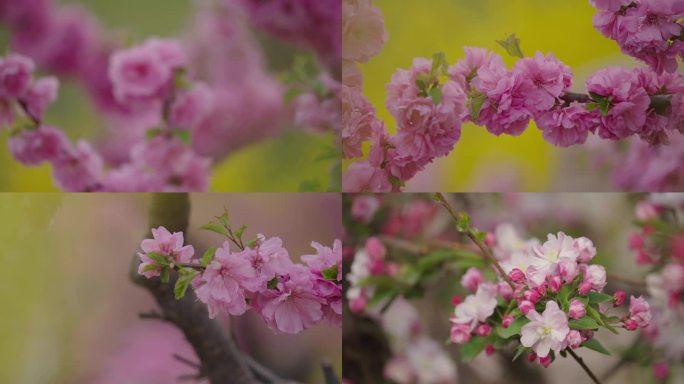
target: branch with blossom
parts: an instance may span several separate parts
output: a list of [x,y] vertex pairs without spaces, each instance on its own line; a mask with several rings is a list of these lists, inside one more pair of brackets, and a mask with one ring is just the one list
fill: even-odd
[[[331,175],[330,189],[339,189],[339,149],[332,136],[339,132],[339,85],[336,71],[339,66],[339,47],[324,42],[332,40],[339,29],[339,14],[328,0],[307,3],[257,2],[238,0],[216,0],[197,5],[196,20],[185,40],[150,37],[129,47],[106,31],[88,11],[75,6],[59,6],[47,1],[7,1],[0,6],[0,22],[9,29],[11,53],[0,60],[0,127],[11,129],[10,151],[15,159],[28,167],[50,162],[56,186],[65,191],[203,191],[209,188],[212,168],[237,149],[279,134],[291,126],[331,137],[330,145],[323,149],[319,159],[330,163]],[[74,145],[62,130],[46,123],[43,118],[46,109],[57,99],[59,80],[52,76],[33,80],[33,71],[37,68],[82,82],[106,122],[106,135],[93,143],[83,138]],[[311,52],[304,54],[279,78],[267,71],[263,51],[251,35],[245,19],[283,39],[305,46]],[[301,184],[309,189],[326,189],[310,180]],[[273,24],[273,19],[279,19],[278,30]]]
[[[344,2],[345,38],[351,47],[344,56],[343,81],[343,155],[346,160],[363,157],[361,146],[366,140],[372,143],[367,159],[351,163],[343,179],[343,190],[350,192],[395,192],[437,158],[448,155],[459,141],[462,124],[468,122],[485,127],[492,134],[518,136],[525,131],[533,119],[545,140],[557,146],[566,147],[585,143],[591,132],[602,139],[616,141],[636,136],[653,146],[665,146],[673,136],[677,140],[684,123],[684,78],[677,71],[677,55],[684,55],[682,11],[676,2],[655,0],[627,1],[593,1],[600,10],[595,19],[596,28],[616,38],[625,51],[647,62],[648,67],[632,69],[610,67],[598,71],[585,80],[586,93],[572,92],[573,76],[570,68],[551,54],[536,53],[532,58],[524,55],[517,37],[513,35],[498,43],[511,55],[520,59],[511,70],[506,67],[500,55],[483,48],[465,47],[465,57],[452,65],[441,52],[430,58],[415,58],[410,68],[397,70],[387,86],[387,108],[397,123],[397,133],[391,137],[362,92],[362,76],[357,66],[379,52],[386,39],[382,13],[367,0]],[[610,8],[617,3],[627,4],[616,9]],[[364,40],[354,35],[364,33]]]

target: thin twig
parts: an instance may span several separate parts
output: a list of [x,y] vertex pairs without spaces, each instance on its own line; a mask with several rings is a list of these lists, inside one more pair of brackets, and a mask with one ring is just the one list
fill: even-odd
[[599,380],[586,364],[584,363],[583,359],[579,356],[570,348],[566,348],[566,351],[573,357],[589,376],[593,381],[596,384],[602,384]]
[[201,371],[202,370],[202,366],[198,363],[191,360],[179,354],[175,353],[172,354],[172,355],[174,359],[175,359],[193,368],[197,369]]
[[161,313],[154,310],[150,310],[152,311],[144,312],[140,312],[138,315],[140,319],[152,319],[156,320],[167,321],[168,320],[166,316],[165,316]]
[[[465,233],[477,246],[481,251],[485,259],[489,264],[493,265],[500,275],[502,279],[506,281],[510,286],[511,288],[515,290],[515,284],[511,278],[507,275],[489,248],[478,238],[473,229],[469,227]],[[458,216],[444,196],[440,193],[436,193],[434,196],[437,201],[447,210],[454,220],[458,222]]]
[[[657,110],[661,110],[666,108],[670,106],[671,102],[672,95],[653,95],[649,97],[651,98],[650,108]],[[584,103],[588,103],[593,101],[590,95],[585,94],[581,93],[571,92],[565,92],[560,98],[565,101],[569,103],[573,102]]]

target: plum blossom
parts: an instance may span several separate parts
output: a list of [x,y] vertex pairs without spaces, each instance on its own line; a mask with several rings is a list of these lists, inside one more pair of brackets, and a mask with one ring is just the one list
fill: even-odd
[[545,276],[547,276],[557,271],[559,263],[564,261],[571,262],[576,262],[579,252],[575,246],[575,242],[573,238],[564,234],[565,233],[559,231],[557,235],[549,234],[546,242],[539,246],[534,247],[531,256],[531,260],[530,265]]
[[194,249],[192,245],[183,245],[184,241],[184,237],[182,232],[176,232],[172,233],[163,226],[151,229],[153,239],[143,239],[140,246],[143,253],[137,253],[141,261],[137,272],[148,278],[159,276],[162,268],[163,267],[149,257],[149,253],[155,253],[165,257],[170,258],[172,262],[181,263],[189,263],[194,255]]
[[521,344],[526,347],[532,347],[535,353],[540,357],[547,357],[552,350],[557,353],[560,351],[567,336],[570,331],[566,314],[561,310],[555,301],[548,301],[544,310],[541,315],[534,309],[530,310],[526,315],[530,322],[523,326],[521,330]]
[[492,315],[497,304],[496,294],[495,290],[488,286],[481,284],[474,295],[470,295],[461,303],[456,306],[454,312],[455,316],[451,319],[453,324],[464,324],[469,326],[472,331],[479,322],[485,321],[488,317]]
[[538,128],[543,131],[543,138],[547,141],[555,145],[562,147],[566,147],[579,144],[583,144],[587,139],[590,132],[594,132],[598,125],[600,116],[597,111],[588,111],[584,105],[574,102],[566,106],[564,106],[541,112],[535,115],[535,122]]
[[532,113],[550,110],[558,100],[562,94],[570,88],[572,84],[572,74],[570,68],[558,60],[551,53],[544,56],[541,52],[537,52],[534,57],[524,58],[518,61],[514,66],[513,71],[519,73],[525,78],[528,83],[526,87],[526,106]]
[[9,56],[0,59],[0,98],[13,99],[23,96],[30,86],[32,81],[32,73],[35,67],[33,61],[26,57],[16,54],[10,54]]

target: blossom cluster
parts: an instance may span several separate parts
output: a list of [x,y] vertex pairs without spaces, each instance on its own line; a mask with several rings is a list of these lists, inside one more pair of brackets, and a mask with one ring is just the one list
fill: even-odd
[[684,25],[681,21],[684,16],[684,3],[680,0],[589,0],[599,10],[594,17],[594,26],[607,37],[617,42],[624,53],[643,61],[660,74],[662,71],[675,72],[678,66],[677,57],[684,57]]
[[[57,82],[52,78],[41,79],[19,99],[13,98],[24,109],[8,108],[10,98],[3,96],[0,108],[0,125],[10,126],[10,116],[33,118],[26,124],[22,118],[13,126],[10,148],[16,160],[31,167],[46,161],[52,163],[55,182],[62,190],[75,191],[199,191],[208,189],[212,165],[239,148],[279,133],[288,125],[301,126],[315,132],[339,132],[339,84],[329,75],[334,69],[320,68],[317,80],[297,89],[296,98],[285,97],[292,84],[284,83],[268,72],[262,49],[250,32],[249,26],[261,27],[268,14],[293,27],[301,26],[300,20],[325,24],[325,31],[340,31],[327,21],[336,21],[335,7],[321,7],[316,4],[273,2],[270,7],[264,3],[239,0],[218,0],[198,3],[194,21],[185,40],[151,37],[125,48],[118,37],[107,32],[87,10],[73,5],[58,6],[49,0],[5,2],[0,5],[0,23],[9,26],[11,55],[6,58],[6,86],[12,86],[12,77],[29,76],[35,67],[81,82],[104,119],[105,130],[99,139],[89,142],[82,139],[73,146],[62,131],[52,126],[43,124],[42,115],[47,105],[56,98]],[[21,68],[23,74],[13,75],[12,62],[26,62]],[[341,48],[321,43],[312,48],[324,46],[338,56]],[[253,16],[253,24],[244,23],[248,12]],[[311,34],[312,25],[306,34],[323,38],[323,33]]]
[[[343,178],[343,190],[351,192],[369,191],[376,192],[396,191],[434,160],[450,153],[459,141],[462,123],[469,122],[485,127],[492,134],[517,136],[525,131],[532,120],[542,132],[545,140],[557,146],[565,147],[586,143],[590,133],[607,140],[621,140],[636,136],[651,145],[669,144],[671,140],[677,140],[684,125],[684,77],[679,73],[647,67],[633,69],[610,67],[594,72],[585,82],[586,94],[572,92],[573,74],[569,67],[552,55],[538,52],[533,57],[524,57],[517,38],[513,35],[500,43],[510,54],[520,58],[511,69],[507,68],[501,56],[484,48],[465,47],[465,57],[452,66],[448,64],[443,54],[435,54],[432,59],[416,58],[409,69],[397,69],[387,87],[386,106],[396,121],[397,133],[390,136],[382,122],[377,119],[373,107],[360,91],[360,74],[354,65],[342,73],[349,83],[359,83],[358,92],[349,92],[343,96],[343,129],[342,142],[345,158],[359,158],[363,156],[362,143],[369,140],[371,144],[367,159],[350,164]],[[382,47],[382,15],[374,8],[364,17],[351,13],[352,23],[366,25],[358,30],[369,33],[366,44],[360,44],[358,36],[343,34],[357,55],[357,60],[367,60]]]
[[[296,334],[325,320],[332,325],[340,326],[342,318],[341,258],[342,252],[340,240],[336,240],[331,248],[312,241],[316,253],[301,256],[303,264],[293,262],[279,237],[267,238],[261,235],[245,245],[242,241],[242,229],[234,234],[229,225],[211,224],[205,227],[230,237],[219,248],[211,248],[200,258],[194,258],[194,247],[184,244],[183,232],[170,233],[165,227],[152,228],[152,238],[142,240],[138,273],[148,278],[160,277],[162,282],[169,282],[171,271],[176,270],[178,274],[175,287],[176,298],[183,298],[188,287],[192,287],[198,299],[207,305],[209,317],[213,318],[219,314],[240,316],[250,309],[261,316],[269,328],[277,332]],[[239,249],[231,250],[231,242]]]
[[476,353],[484,349],[489,354],[508,345],[513,340],[519,341],[518,355],[529,352],[528,358],[546,367],[560,354],[564,355],[567,348],[585,347],[604,353],[608,352],[594,337],[596,330],[604,328],[616,333],[615,326],[620,326],[628,330],[648,327],[651,319],[650,306],[643,297],[630,297],[628,314],[621,317],[608,314],[611,308],[621,307],[625,301],[625,293],[619,290],[612,295],[602,293],[607,283],[605,267],[590,262],[597,253],[593,243],[585,237],[573,238],[562,233],[550,234],[544,243],[534,239],[520,239],[510,225],[500,225],[495,232],[487,237],[487,242],[492,245],[499,264],[506,276],[499,276],[497,283],[487,281],[479,269],[472,268],[466,271],[461,280],[461,284],[473,293],[462,300],[455,298],[456,305],[452,319],[451,340],[459,345],[468,343],[482,345]]
[[635,213],[639,231],[632,233],[629,238],[629,246],[635,254],[636,263],[650,267],[650,272],[646,277],[646,288],[649,295],[648,301],[653,311],[653,321],[642,332],[649,345],[649,353],[643,353],[649,359],[645,362],[652,366],[654,375],[657,379],[666,380],[673,365],[679,364],[684,356],[684,347],[679,341],[684,334],[681,323],[684,319],[684,304],[682,300],[684,292],[684,232],[673,217],[684,213],[684,195],[674,193],[672,194],[655,194],[636,204]]

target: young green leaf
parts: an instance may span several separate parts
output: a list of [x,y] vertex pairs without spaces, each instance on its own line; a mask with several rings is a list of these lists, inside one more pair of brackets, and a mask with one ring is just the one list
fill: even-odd
[[470,341],[460,346],[460,352],[461,358],[463,362],[468,362],[481,353],[490,341],[490,337],[473,336]]
[[507,339],[511,337],[520,333],[522,327],[530,321],[525,316],[521,316],[511,323],[507,329],[502,326],[496,326],[496,333],[501,337]]
[[212,261],[215,254],[216,248],[214,247],[209,247],[205,252],[202,257],[201,256],[200,263],[201,265],[206,267]]
[[461,232],[466,232],[470,230],[471,220],[470,216],[466,213],[462,212],[458,214],[456,226],[458,231]]
[[570,328],[574,329],[583,330],[594,330],[599,328],[599,324],[593,319],[586,316],[582,318],[577,320],[570,320],[569,323]]
[[524,58],[524,55],[521,49],[520,44],[520,39],[514,34],[512,34],[505,39],[507,40],[497,40],[496,42],[504,48],[510,56],[521,58]]
[[321,270],[321,272],[324,278],[329,281],[337,281],[338,275],[338,265],[336,264],[329,268]]
[[605,293],[594,292],[592,291],[587,294],[588,298],[591,303],[600,303],[608,301],[612,301],[613,297],[612,295],[604,294]]
[[169,266],[170,264],[169,260],[163,255],[155,252],[151,252],[147,254],[147,256],[161,266]]
[[174,294],[176,299],[179,299],[183,297],[192,281],[199,273],[199,272],[190,268],[181,268],[179,271],[179,276],[176,282],[174,289]]
[[531,349],[530,347],[526,347],[522,345],[519,345],[515,355],[514,356],[512,360],[513,361],[514,361],[524,353],[530,351]]
[[167,267],[163,267],[163,268],[160,275],[160,279],[162,283],[168,283],[170,279],[170,268],[166,266]]
[[277,277],[274,277],[274,278],[269,281],[268,280],[267,287],[269,289],[274,289],[276,288],[279,281]]
[[594,338],[584,342],[582,345],[583,346],[587,348],[603,354],[606,355],[610,356],[611,354],[599,341]]
[[487,99],[486,95],[478,91],[475,90],[470,93],[470,97],[468,99],[470,114],[471,119],[475,122],[479,121],[481,111],[484,104]]
[[432,88],[428,93],[432,100],[434,104],[440,104],[443,98],[441,89],[439,86]]
[[202,229],[206,230],[211,231],[224,236],[228,236],[228,233],[225,227],[219,224],[213,222],[209,222],[209,223],[202,225],[201,228]]

